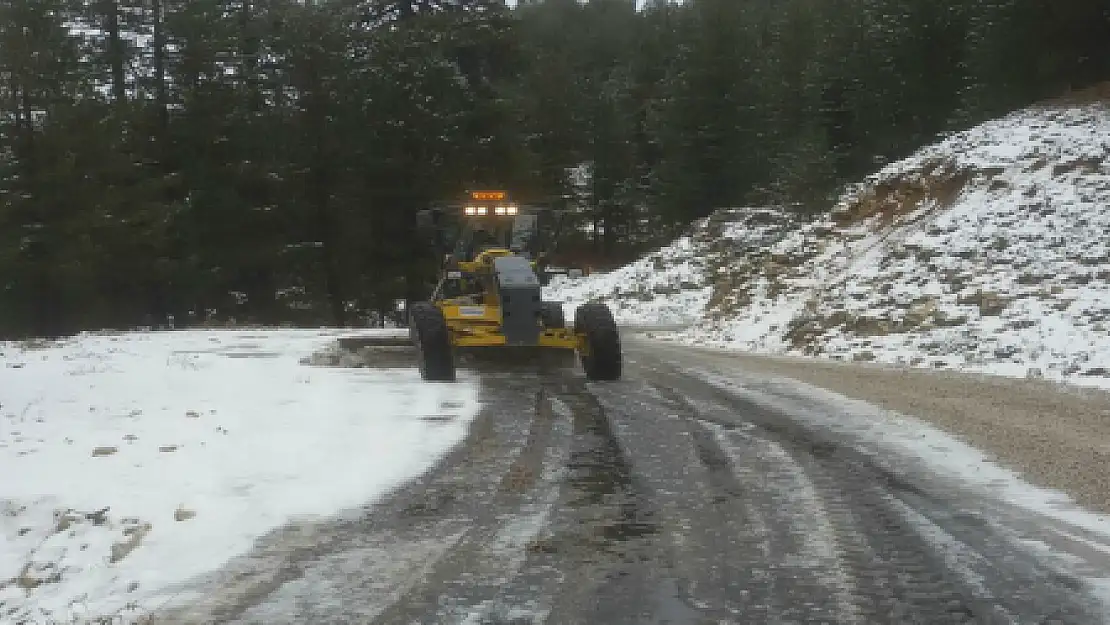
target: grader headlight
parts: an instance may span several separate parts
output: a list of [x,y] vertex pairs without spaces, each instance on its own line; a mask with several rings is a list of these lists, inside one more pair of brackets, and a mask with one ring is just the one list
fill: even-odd
[[470,191],[468,200],[469,204],[464,208],[466,216],[479,216],[494,215],[500,217],[518,215],[518,207],[510,202],[509,194],[505,191]]

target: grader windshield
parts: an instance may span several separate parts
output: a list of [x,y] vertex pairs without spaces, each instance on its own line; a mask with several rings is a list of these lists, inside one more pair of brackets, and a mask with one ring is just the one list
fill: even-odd
[[538,242],[538,219],[535,213],[525,212],[509,200],[507,192],[497,191],[493,192],[471,192],[452,233],[454,241],[453,254],[457,260],[470,260],[483,250],[496,248],[510,250],[517,254],[531,258],[535,255]]
[[518,215],[511,217],[489,218],[467,217],[456,226],[454,253],[461,260],[473,257],[484,250],[494,248],[506,249],[525,256],[531,256],[534,250],[537,220],[536,215]]

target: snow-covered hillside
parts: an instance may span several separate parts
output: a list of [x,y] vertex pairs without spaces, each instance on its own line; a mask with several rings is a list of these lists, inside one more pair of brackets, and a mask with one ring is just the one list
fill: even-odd
[[[780,211],[769,209],[743,209],[719,212],[710,218],[698,221],[685,236],[635,262],[608,273],[594,275],[584,279],[555,278],[545,291],[545,298],[565,303],[567,319],[573,319],[574,307],[585,301],[604,301],[610,305],[618,322],[625,325],[671,326],[692,324],[702,319],[708,309],[720,306],[719,294],[725,292],[709,276],[717,276],[722,280],[743,270],[733,262],[731,251],[742,250],[754,255],[765,246],[773,243],[798,224]],[[750,260],[744,260],[743,267],[755,266]]]
[[[571,303],[587,299],[610,300],[624,321],[651,324],[672,320],[656,311],[685,310],[695,323],[672,337],[690,343],[930,367],[956,368],[1110,386],[1110,106],[1095,104],[1033,107],[954,135],[884,169],[848,191],[828,213],[805,223],[796,223],[782,211],[768,208],[725,211],[694,225],[691,234],[657,255],[610,275],[552,284],[547,296]],[[678,273],[686,290],[671,294]]]

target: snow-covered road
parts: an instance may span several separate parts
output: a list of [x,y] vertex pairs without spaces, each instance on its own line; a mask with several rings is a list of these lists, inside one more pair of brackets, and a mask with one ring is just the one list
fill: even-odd
[[265,537],[244,557],[194,587],[195,599],[155,615],[159,623],[265,625],[309,623],[437,624],[703,623],[919,623],[1109,623],[1101,593],[1110,574],[1110,526],[1105,518],[1059,507],[1065,495],[1030,488],[957,440],[926,424],[781,381],[764,385],[723,355],[628,336],[626,377],[617,383],[587,384],[579,371],[483,370],[479,390],[482,408],[465,440],[422,478],[357,514]]
[[[1,465],[4,503],[0,623],[92,623],[105,614],[127,624],[466,623],[1046,623],[1110,623],[1110,518],[1075,507],[1065,493],[1033,487],[963,441],[928,422],[758,370],[757,362],[625,333],[626,375],[619,383],[588,384],[579,371],[524,367],[462,372],[461,384],[422,384],[413,368],[355,367],[367,355],[329,351],[339,332],[192,332],[81,337],[56,346],[4,346]],[[898,386],[917,397],[951,392],[940,382]],[[1041,430],[1062,421],[1045,413]]]
[[301,360],[334,341],[338,331],[190,331],[112,335],[85,335],[57,343],[0,343],[0,622],[71,622],[96,615],[144,613],[175,597],[177,583],[216,568],[249,549],[258,537],[297,518],[332,515],[368,503],[425,471],[464,436],[477,408],[474,384],[428,385],[409,369],[345,369],[305,366]]

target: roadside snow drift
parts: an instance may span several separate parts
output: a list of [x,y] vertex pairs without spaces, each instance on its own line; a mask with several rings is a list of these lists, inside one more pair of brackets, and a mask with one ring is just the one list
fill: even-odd
[[[830,211],[804,223],[776,207],[722,211],[693,225],[690,235],[655,256],[655,271],[622,269],[614,274],[553,283],[546,296],[571,304],[587,300],[609,301],[622,315],[622,321],[651,325],[671,321],[656,311],[688,307],[694,325],[673,337],[688,343],[740,348],[757,352],[790,353],[1063,380],[1110,388],[1110,144],[1110,108],[1102,102],[1080,106],[1047,105],[1030,108],[952,136],[886,168],[847,191]],[[685,275],[677,293],[655,288],[664,277],[675,272],[678,267]],[[643,293],[651,293],[650,307],[635,303]]]
[[123,623],[173,598],[160,590],[215,568],[249,549],[255,538],[299,516],[327,516],[368,502],[429,468],[433,461],[463,437],[477,406],[472,384],[425,384],[414,370],[314,368],[300,362],[336,340],[334,331],[199,331],[78,337],[57,343],[0,344],[0,558],[0,622],[86,622],[96,616],[117,615]]

